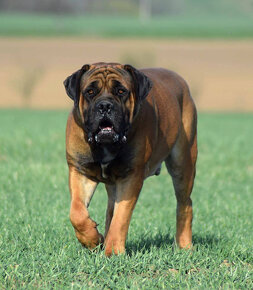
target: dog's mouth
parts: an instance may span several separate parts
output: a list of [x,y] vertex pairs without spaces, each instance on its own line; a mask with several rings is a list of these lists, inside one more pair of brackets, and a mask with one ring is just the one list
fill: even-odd
[[116,132],[114,127],[111,121],[109,120],[102,120],[99,124],[97,132],[95,134],[95,139],[96,143],[100,143],[104,144],[109,143],[114,143],[118,141],[119,141],[119,134]]
[[105,134],[111,134],[115,133],[114,127],[110,121],[106,120],[101,122],[100,121],[98,133]]
[[127,142],[126,131],[120,134],[113,124],[111,120],[107,119],[105,119],[100,121],[97,130],[94,132],[89,132],[88,135],[88,143],[93,144],[95,143],[99,145],[109,144],[113,144],[118,142],[122,143],[126,143]]

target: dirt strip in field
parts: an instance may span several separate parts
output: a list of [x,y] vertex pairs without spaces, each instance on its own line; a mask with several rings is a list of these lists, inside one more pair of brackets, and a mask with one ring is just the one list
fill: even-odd
[[69,108],[72,104],[71,100],[65,95],[64,88],[62,83],[65,78],[84,64],[102,61],[113,61],[132,64],[138,67],[163,67],[174,70],[183,76],[188,83],[199,110],[206,111],[253,111],[253,40],[236,41],[232,40],[225,41],[217,40],[183,40],[133,39],[96,39],[52,38],[0,38],[0,84],[1,90],[0,107],[23,107],[28,106],[32,108]]

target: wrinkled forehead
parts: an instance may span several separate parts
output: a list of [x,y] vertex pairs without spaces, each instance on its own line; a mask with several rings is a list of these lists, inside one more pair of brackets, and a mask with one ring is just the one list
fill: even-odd
[[89,84],[96,82],[97,83],[99,87],[112,87],[115,82],[116,81],[120,83],[127,88],[131,89],[131,78],[128,72],[127,71],[123,69],[122,65],[118,64],[108,65],[91,65],[89,70],[84,74],[81,80],[82,87],[86,87],[90,85]]

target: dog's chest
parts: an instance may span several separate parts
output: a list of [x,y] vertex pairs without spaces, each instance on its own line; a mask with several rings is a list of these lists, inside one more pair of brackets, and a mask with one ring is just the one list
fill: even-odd
[[131,153],[127,150],[123,150],[118,153],[117,156],[113,155],[109,150],[105,149],[104,148],[102,156],[101,154],[99,158],[96,158],[99,156],[90,156],[79,154],[78,155],[75,162],[75,166],[77,170],[89,178],[93,180],[98,182],[111,183],[115,183],[117,179],[121,178],[125,178],[131,172],[133,167],[132,162]]
[[77,167],[78,171],[80,172],[92,180],[96,181],[97,182],[101,182],[111,184],[115,183],[118,179],[127,177],[127,175],[132,171],[131,167],[126,164],[124,166],[121,162],[121,164],[115,164],[115,162],[111,163],[104,163],[106,164],[100,163],[93,163],[81,164],[83,165],[78,164]]
[[105,163],[101,164],[101,172],[102,178],[107,179],[108,179],[109,175],[108,174],[108,169],[109,163]]

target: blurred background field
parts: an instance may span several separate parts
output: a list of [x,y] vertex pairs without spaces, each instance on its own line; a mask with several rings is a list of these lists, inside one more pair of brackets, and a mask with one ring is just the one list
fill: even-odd
[[253,1],[217,0],[210,1],[186,0],[136,0],[126,1],[104,0],[83,0],[69,1],[65,0],[43,1],[26,0],[22,1],[0,0],[0,84],[2,92],[0,99],[0,107],[61,108],[69,108],[71,104],[64,92],[62,82],[66,77],[85,63],[101,61],[115,61],[123,63],[130,63],[138,68],[156,66],[175,70],[187,80],[199,110],[206,111],[253,111],[253,69]]

